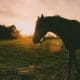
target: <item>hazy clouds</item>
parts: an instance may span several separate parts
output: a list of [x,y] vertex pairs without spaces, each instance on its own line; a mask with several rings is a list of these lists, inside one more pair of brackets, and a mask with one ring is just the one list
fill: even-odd
[[46,14],[44,15],[48,15],[61,14],[62,16],[77,17],[78,16],[79,18],[80,10],[79,12],[80,6],[80,0],[0,0],[0,15],[2,16],[17,17],[26,18],[26,19],[30,17],[30,18],[34,18],[33,17],[41,14],[42,13]]
[[33,25],[36,20],[37,16],[41,16],[40,15],[42,12],[45,16],[50,15],[59,14],[65,17],[76,19],[79,19],[80,21],[80,0],[0,0],[0,24],[1,22],[4,23],[14,23],[18,21],[18,23],[22,21],[24,23],[30,24]]

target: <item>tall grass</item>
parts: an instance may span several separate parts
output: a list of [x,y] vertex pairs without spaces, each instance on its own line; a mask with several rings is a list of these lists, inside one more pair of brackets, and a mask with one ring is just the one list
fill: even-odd
[[[67,75],[67,68],[68,54],[67,49],[66,51],[64,47],[60,52],[56,53],[49,52],[47,48],[46,47],[46,42],[41,44],[35,45],[32,43],[31,38],[24,38],[26,39],[10,40],[11,41],[7,40],[8,41],[4,40],[0,41],[0,80],[65,80],[65,79]],[[78,80],[80,79],[77,72],[75,68],[73,64],[72,73],[72,80]],[[80,60],[80,55],[80,51],[77,52],[78,58],[78,63]]]

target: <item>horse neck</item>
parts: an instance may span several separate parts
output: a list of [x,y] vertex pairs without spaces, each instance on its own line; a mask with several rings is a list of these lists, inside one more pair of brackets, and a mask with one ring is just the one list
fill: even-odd
[[51,19],[49,19],[45,22],[47,22],[46,25],[46,27],[47,31],[52,32],[61,37],[64,35],[65,35],[66,30],[67,28],[64,23],[62,24],[60,23],[64,22],[62,20],[58,21],[54,21],[53,18]]
[[63,32],[60,26],[57,26],[57,27],[53,25],[51,25],[48,30],[51,32],[55,33],[56,35],[60,36],[64,33],[61,32]]

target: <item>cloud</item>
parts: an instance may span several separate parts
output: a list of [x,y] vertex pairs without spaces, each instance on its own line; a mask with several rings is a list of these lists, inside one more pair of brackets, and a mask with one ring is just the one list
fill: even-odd
[[0,0],[0,22],[9,23],[9,22],[12,23],[10,22],[14,23],[15,20],[15,22],[20,21],[21,23],[21,20],[24,24],[24,22],[27,23],[32,24],[34,27],[35,21],[36,23],[37,16],[40,16],[42,12],[45,16],[53,16],[55,14],[60,14],[62,16],[66,17],[80,20],[80,0]]
[[29,18],[27,19],[31,18],[30,19],[35,17],[36,16],[41,15],[39,14],[44,13],[46,15],[50,15],[59,14],[67,16],[71,17],[69,16],[75,17],[75,15],[79,15],[80,11],[79,13],[80,4],[80,0],[0,0],[0,15],[5,16],[15,17],[20,18],[25,18],[23,19],[27,18],[25,19]]

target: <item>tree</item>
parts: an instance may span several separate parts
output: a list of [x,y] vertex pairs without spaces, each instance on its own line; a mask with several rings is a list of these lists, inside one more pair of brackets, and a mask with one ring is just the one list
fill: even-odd
[[15,25],[8,26],[2,25],[0,25],[0,39],[14,39],[22,37],[21,36],[20,31],[17,30],[15,26]]

